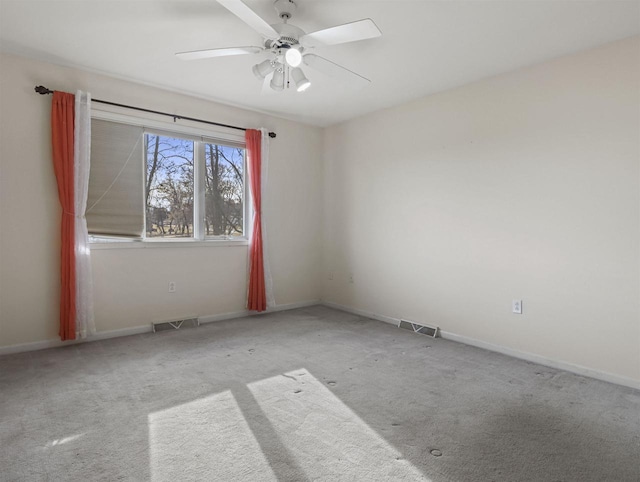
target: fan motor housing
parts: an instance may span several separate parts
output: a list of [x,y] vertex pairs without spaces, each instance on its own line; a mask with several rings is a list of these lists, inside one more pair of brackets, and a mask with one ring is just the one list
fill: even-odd
[[276,41],[268,40],[265,41],[265,47],[270,48],[282,48],[280,47],[288,48],[294,45],[298,45],[299,43],[298,39],[306,33],[303,30],[293,25],[284,23],[280,24],[275,24],[271,26],[279,33],[279,37]]

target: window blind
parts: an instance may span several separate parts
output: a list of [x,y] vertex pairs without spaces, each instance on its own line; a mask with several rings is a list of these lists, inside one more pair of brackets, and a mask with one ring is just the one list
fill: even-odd
[[144,182],[144,162],[143,153],[144,143],[142,127],[92,118],[91,133],[91,164],[86,217],[89,234],[94,235],[121,236],[138,238],[142,237],[144,230],[144,213],[145,205]]

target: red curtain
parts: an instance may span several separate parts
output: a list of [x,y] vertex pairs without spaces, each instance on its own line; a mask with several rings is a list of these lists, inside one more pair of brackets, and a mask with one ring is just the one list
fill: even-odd
[[76,336],[76,298],[74,208],[74,125],[75,95],[56,91],[53,95],[51,118],[53,163],[57,182],[59,198],[62,209],[61,232],[61,286],[60,309],[60,328],[59,333],[61,340],[74,340]]
[[250,246],[250,268],[248,292],[248,301],[247,305],[248,309],[260,312],[266,310],[266,295],[264,271],[261,214],[261,132],[258,130],[246,130],[246,141],[249,169],[249,178],[254,210],[253,231]]

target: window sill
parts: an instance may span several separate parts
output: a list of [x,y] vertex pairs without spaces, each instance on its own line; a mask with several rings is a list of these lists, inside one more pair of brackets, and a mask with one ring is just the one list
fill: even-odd
[[102,242],[98,241],[89,243],[90,250],[115,249],[127,249],[182,248],[207,247],[234,247],[247,246],[249,243],[247,239],[231,240],[226,239],[222,240],[186,240],[173,240],[169,241],[165,240],[141,241],[106,241]]

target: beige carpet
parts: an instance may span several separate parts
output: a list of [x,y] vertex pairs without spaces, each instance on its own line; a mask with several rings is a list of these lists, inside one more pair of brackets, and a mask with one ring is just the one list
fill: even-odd
[[196,481],[380,481],[384,480],[467,481],[640,481],[640,392],[443,340],[435,340],[371,320],[320,306],[211,324],[182,331],[135,336],[30,353],[0,357],[0,481]]

